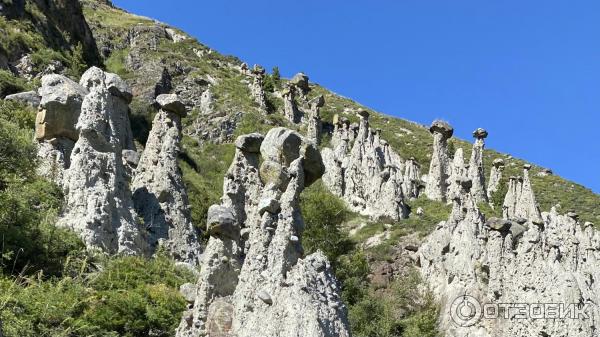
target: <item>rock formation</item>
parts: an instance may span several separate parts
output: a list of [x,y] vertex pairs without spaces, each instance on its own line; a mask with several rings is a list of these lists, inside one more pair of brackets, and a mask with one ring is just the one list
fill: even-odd
[[487,131],[481,128],[479,128],[473,132],[473,137],[476,139],[472,151],[469,166],[468,176],[472,180],[473,184],[471,191],[474,198],[475,202],[479,203],[484,202],[488,203],[488,199],[485,182],[485,173],[483,159],[485,145],[484,140],[488,135]]
[[285,88],[284,88],[281,94],[284,102],[284,116],[291,122],[297,124],[301,122],[302,118],[302,113],[299,109],[296,102],[296,91],[299,90],[294,84],[290,84]]
[[322,124],[320,114],[320,108],[324,106],[325,102],[324,98],[321,94],[319,96],[310,101],[309,102],[310,109],[309,114],[307,120],[307,138],[318,144],[320,143],[322,130]]
[[[592,228],[590,224],[582,227],[573,214],[565,216],[559,215],[555,209],[540,216],[532,206],[535,202],[527,174],[527,167],[522,185],[527,196],[519,196],[517,178],[511,177],[507,200],[517,200],[515,208],[524,210],[519,214],[526,217],[513,217],[509,219],[485,218],[478,209],[471,193],[471,181],[463,180],[461,194],[453,200],[453,211],[448,221],[440,223],[433,233],[429,235],[419,250],[419,262],[423,277],[428,283],[441,304],[440,326],[445,336],[582,336],[598,336],[598,307],[600,292],[595,281],[600,276],[596,265],[600,250],[600,234]],[[504,312],[500,312],[500,318],[488,318],[481,316],[483,304],[498,308],[508,304],[524,305],[553,304],[588,306],[585,312],[590,315],[590,319],[562,319],[519,317],[515,308],[504,318]],[[468,315],[456,316],[466,298],[478,301],[472,308],[473,319]]]
[[298,73],[290,80],[290,84],[294,86],[299,89],[299,93],[301,96],[305,96],[310,90],[309,80],[308,76],[303,73]]
[[523,177],[514,188],[515,192],[509,191],[506,198],[509,204],[513,200],[517,200],[514,204],[514,212],[512,212],[510,207],[505,214],[506,218],[511,219],[526,218],[537,224],[541,224],[542,220],[541,213],[535,197],[529,175],[529,171],[532,167],[529,163],[524,165]]
[[252,82],[250,85],[251,93],[254,100],[258,105],[260,109],[266,112],[267,110],[267,105],[266,96],[264,91],[263,84],[265,73],[265,69],[259,65],[255,65],[251,71],[251,76]]
[[89,90],[64,76],[52,74],[42,77],[39,93],[41,97],[39,108],[36,118],[36,126],[35,137],[38,143],[38,156],[40,160],[38,171],[41,175],[62,185],[65,170],[70,166],[70,156],[74,145],[79,136],[75,126],[79,117],[82,102]]
[[418,163],[412,156],[410,159],[405,162],[405,168],[402,186],[404,196],[409,199],[413,198],[417,198],[421,193],[422,188],[424,187],[421,181],[420,165]]
[[10,95],[7,95],[4,99],[8,101],[13,101],[22,103],[34,108],[38,108],[40,104],[40,97],[37,91],[25,91],[27,92],[22,92]]
[[455,153],[452,161],[450,167],[450,175],[448,183],[448,199],[450,202],[460,195],[461,191],[461,181],[468,177],[468,172],[465,166],[464,157],[464,153],[462,148],[458,148]]
[[157,97],[156,101],[160,108],[158,113],[155,117],[152,130],[148,138],[145,149],[141,157],[132,185],[134,204],[137,212],[144,221],[150,253],[154,252],[160,246],[164,247],[177,260],[196,265],[200,254],[200,248],[196,234],[191,221],[191,213],[187,195],[177,160],[180,149],[181,133],[181,119],[186,113],[186,108],[175,94],[168,95],[164,94]]
[[79,234],[88,247],[102,250],[110,253],[139,254],[145,252],[144,234],[139,228],[133,208],[128,181],[122,158],[122,150],[130,141],[130,135],[127,105],[131,97],[124,82],[114,75],[105,73],[101,69],[93,67],[84,73],[79,83],[90,91],[83,100],[76,128],[79,134],[70,158],[70,166],[65,173],[64,181],[65,197],[65,208],[59,222],[60,226],[71,228]]
[[[350,336],[346,310],[340,299],[336,281],[326,258],[319,252],[305,257],[301,242],[304,225],[299,208],[299,195],[305,186],[318,179],[323,172],[320,154],[314,145],[295,132],[282,128],[276,128],[269,131],[264,140],[260,135],[254,134],[240,137],[236,142],[236,154],[224,181],[224,192],[221,204],[211,206],[208,213],[208,230],[211,236],[206,249],[192,309],[185,313],[177,333],[177,337],[220,336],[291,336]],[[262,161],[259,168],[259,148]]]
[[327,173],[323,177],[323,181],[330,191],[343,199],[351,210],[376,219],[387,219],[396,220],[408,217],[408,211],[405,201],[404,190],[412,193],[418,191],[418,183],[414,178],[419,176],[418,167],[413,164],[410,168],[406,168],[403,160],[392,150],[387,142],[381,138],[381,131],[370,129],[368,119],[369,115],[368,111],[359,111],[360,123],[356,134],[346,119],[338,119],[332,138],[333,149],[327,148],[323,149],[323,155]]
[[491,170],[490,177],[487,189],[488,198],[490,199],[495,192],[497,192],[500,186],[505,165],[504,160],[500,158],[498,158],[493,161],[493,166]]
[[442,121],[436,120],[431,124],[430,131],[433,136],[433,151],[425,192],[429,199],[439,201],[446,201],[448,192],[448,180],[450,176],[450,163],[447,140],[452,137],[454,129],[447,123]]

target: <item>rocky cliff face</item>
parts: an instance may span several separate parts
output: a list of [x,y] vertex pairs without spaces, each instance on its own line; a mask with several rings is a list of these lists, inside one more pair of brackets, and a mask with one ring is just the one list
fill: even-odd
[[[38,78],[45,74],[56,72],[64,72],[70,65],[65,59],[59,60],[43,60],[49,62],[43,66],[32,59],[32,55],[46,48],[60,52],[66,55],[74,51],[75,47],[79,45],[85,62],[91,65],[100,65],[100,59],[94,38],[85,18],[79,0],[58,0],[54,1],[34,0],[16,0],[14,1],[2,1],[0,8],[0,15],[9,20],[13,20],[12,24],[19,22],[27,22],[36,32],[20,40],[12,40],[6,36],[7,51],[0,47],[0,68],[8,70],[18,75],[29,79]],[[24,28],[15,26],[18,32]]]
[[[208,230],[211,235],[203,262],[192,309],[185,314],[178,331],[179,336],[350,336],[345,308],[340,299],[336,281],[326,258],[320,252],[307,256],[303,256],[302,237],[304,226],[299,208],[299,193],[324,173],[320,155],[313,143],[294,132],[283,128],[274,128],[263,138],[257,134],[239,137],[236,143],[236,156],[225,179],[222,204],[211,206],[208,217]],[[259,167],[259,150],[263,160]]]
[[[580,224],[575,213],[560,215],[554,207],[550,212],[540,214],[529,180],[529,166],[525,166],[523,179],[511,178],[504,209],[504,219],[492,218],[488,219],[478,210],[471,180],[462,179],[460,195],[453,199],[453,212],[448,220],[439,224],[436,229],[426,240],[419,250],[421,271],[441,303],[441,326],[447,336],[597,336],[599,290],[595,281],[598,276],[594,265],[598,257],[598,234],[591,223]],[[537,319],[530,314],[530,305],[572,305],[583,310],[590,319],[574,318],[554,319],[537,307]],[[483,305],[490,305],[495,309],[507,304],[514,306],[492,317],[482,316]],[[525,314],[514,307],[526,305]],[[465,308],[469,309],[463,317],[460,311]]]

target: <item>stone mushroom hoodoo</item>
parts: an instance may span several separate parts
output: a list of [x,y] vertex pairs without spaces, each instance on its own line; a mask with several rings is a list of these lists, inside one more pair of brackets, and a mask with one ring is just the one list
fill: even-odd
[[485,129],[479,128],[472,133],[475,140],[473,147],[469,164],[468,176],[472,180],[473,184],[471,192],[474,198],[477,203],[488,202],[488,199],[485,182],[485,175],[483,159],[485,144],[485,139],[488,135],[488,133]]
[[291,123],[297,124],[301,122],[302,118],[302,113],[299,109],[296,102],[296,91],[298,90],[296,86],[290,83],[284,88],[281,94],[284,102],[284,115]]
[[322,149],[326,170],[323,181],[330,191],[343,199],[351,210],[375,219],[396,220],[408,217],[408,209],[405,203],[405,190],[411,194],[418,193],[419,182],[414,179],[419,176],[418,166],[411,162],[411,167],[407,169],[404,161],[392,150],[387,142],[381,138],[381,131],[370,129],[368,119],[370,114],[362,109],[358,114],[360,121],[356,132],[345,118],[338,118],[332,138],[333,149],[329,148]]
[[299,195],[303,189],[321,176],[324,170],[319,152],[313,143],[295,132],[284,128],[273,128],[265,137],[255,134],[240,137],[236,142],[236,154],[224,182],[224,193],[221,204],[211,206],[208,213],[208,230],[211,235],[202,266],[192,309],[185,313],[177,333],[177,337],[220,336],[254,337],[259,336],[350,336],[346,310],[340,299],[337,284],[326,257],[319,252],[304,257],[302,245],[303,223],[299,208]]
[[[600,254],[600,233],[592,228],[591,224],[581,225],[574,214],[559,215],[554,208],[548,213],[540,214],[530,183],[528,173],[531,165],[525,165],[523,181],[511,176],[504,211],[504,219],[493,218],[487,219],[479,210],[472,194],[472,181],[467,178],[461,179],[460,195],[454,197],[452,214],[447,221],[440,223],[419,249],[419,265],[423,276],[441,304],[440,327],[444,336],[488,337],[501,336],[598,336],[597,328],[600,317],[596,303],[600,302],[600,292],[595,281],[600,275],[597,265]],[[453,303],[466,295],[472,297],[481,305],[524,304],[562,304],[588,308],[589,319],[582,319],[580,315],[575,319],[522,319],[514,315],[490,319],[483,318],[472,321],[456,322],[456,316],[452,317]]]
[[176,159],[181,137],[181,117],[185,112],[184,106],[175,95],[162,95],[156,98],[161,109],[157,115],[144,152],[141,157],[135,149],[128,113],[133,94],[126,83],[115,74],[107,73],[93,66],[83,74],[79,84],[59,75],[47,75],[42,79],[41,100],[36,126],[41,173],[57,182],[62,188],[65,195],[65,204],[57,225],[73,229],[82,239],[88,248],[111,254],[142,255],[153,255],[160,243],[178,261],[197,264],[201,253],[196,234],[191,225],[189,204]]
[[124,82],[115,75],[106,73],[94,67],[83,73],[80,83],[90,91],[83,100],[76,128],[80,135],[74,146],[70,159],[70,166],[64,174],[65,208],[59,222],[60,226],[71,228],[80,235],[88,247],[112,253],[118,253],[131,255],[144,253],[146,249],[144,235],[140,230],[133,207],[128,180],[122,158],[123,145],[128,142],[129,126],[127,116],[127,100],[131,97]]
[[144,220],[150,252],[155,252],[159,245],[163,247],[177,259],[194,265],[198,263],[198,259],[201,252],[196,232],[192,225],[190,208],[181,172],[177,162],[181,137],[181,119],[186,113],[186,107],[175,94],[162,94],[155,99],[160,109],[153,121],[153,126],[148,138],[147,143],[136,170],[132,185],[134,206],[137,212]]
[[487,189],[488,199],[491,199],[495,192],[497,192],[500,186],[502,179],[505,166],[504,160],[502,158],[498,158],[493,161],[493,166],[490,173],[490,177]]
[[51,74],[43,76],[41,82],[41,87],[39,91],[41,97],[39,109],[36,118],[36,126],[35,137],[38,143],[38,156],[40,160],[38,171],[41,175],[55,182],[59,185],[63,184],[65,170],[70,166],[70,160],[71,152],[79,136],[79,132],[75,128],[80,113],[83,100],[88,93],[86,88],[62,75]]
[[258,65],[254,65],[254,66],[250,72],[251,81],[250,86],[251,93],[254,100],[261,110],[267,113],[267,102],[266,97],[263,86],[264,82],[265,70],[262,66]]
[[452,137],[454,130],[449,124],[443,121],[437,120],[432,123],[430,130],[433,136],[433,152],[426,186],[425,193],[429,199],[439,201],[446,201],[448,192],[448,180],[450,176],[450,161],[448,151],[448,140]]
[[311,140],[317,144],[319,144],[321,140],[322,128],[322,123],[320,113],[320,109],[324,106],[325,102],[324,98],[321,94],[308,103],[310,107],[309,114],[307,120],[307,138]]

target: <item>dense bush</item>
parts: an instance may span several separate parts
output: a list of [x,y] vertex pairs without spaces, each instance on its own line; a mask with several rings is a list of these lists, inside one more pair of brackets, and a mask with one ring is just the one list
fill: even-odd
[[406,276],[394,281],[392,285],[383,291],[376,291],[371,288],[362,292],[356,303],[350,304],[349,311],[349,318],[354,335],[360,337],[434,337],[438,335],[437,327],[438,307],[431,295],[418,287],[422,283],[419,274],[415,271]]
[[69,336],[123,336],[127,337],[148,336],[172,336],[185,308],[185,302],[177,290],[180,285],[194,280],[189,271],[176,268],[171,260],[162,256],[151,260],[133,257],[126,257],[106,260],[98,271],[60,279],[43,280],[37,277],[19,278],[0,277],[0,317],[4,323],[4,332],[6,337]]
[[59,275],[63,269],[63,263],[71,252],[81,250],[83,246],[72,232],[54,227],[54,221],[62,203],[62,195],[57,186],[35,175],[36,159],[36,149],[32,140],[33,112],[17,104],[8,102],[0,102],[0,232],[2,245],[0,247],[0,270],[7,274],[31,274],[43,269],[45,275]]

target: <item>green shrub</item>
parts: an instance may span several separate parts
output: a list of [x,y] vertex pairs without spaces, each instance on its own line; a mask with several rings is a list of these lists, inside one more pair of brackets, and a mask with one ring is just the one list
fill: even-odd
[[24,127],[31,126],[31,115],[29,111],[10,103],[0,103],[0,230],[2,242],[0,254],[0,268],[4,273],[11,274],[21,273],[30,274],[43,270],[45,275],[58,275],[62,272],[66,259],[71,252],[83,250],[83,245],[72,232],[53,226],[62,204],[62,193],[57,186],[36,176],[36,148],[32,140],[32,130]]
[[185,301],[177,290],[182,283],[194,281],[192,275],[187,271],[176,268],[171,260],[161,256],[150,260],[133,257],[110,259],[104,262],[98,271],[76,277],[46,280],[35,277],[23,278],[0,277],[0,317],[4,323],[4,332],[6,337],[63,336],[67,337],[90,336],[172,336],[185,308]]
[[20,129],[26,129],[27,135],[28,133],[31,139],[31,132],[35,126],[36,111],[32,108],[24,105],[18,102],[2,100],[0,100],[0,120],[4,120],[5,122],[9,122],[16,126]]
[[184,137],[183,146],[183,150],[180,156],[179,164],[183,173],[183,178],[188,194],[190,204],[192,207],[192,220],[194,225],[198,228],[202,230],[206,228],[206,218],[208,209],[212,204],[219,203],[221,197],[223,193],[223,179],[233,159],[235,148],[232,144],[204,144],[198,147],[196,141],[188,137]]
[[14,76],[11,72],[6,70],[0,69],[0,98],[3,98],[8,95],[25,91],[31,88],[27,82],[21,78]]
[[412,271],[406,275],[394,281],[390,287],[382,292],[377,292],[371,289],[354,305],[350,305],[349,317],[354,336],[359,337],[433,337],[438,336],[437,321],[439,310],[430,293],[423,293],[418,289],[422,280],[416,271]]

